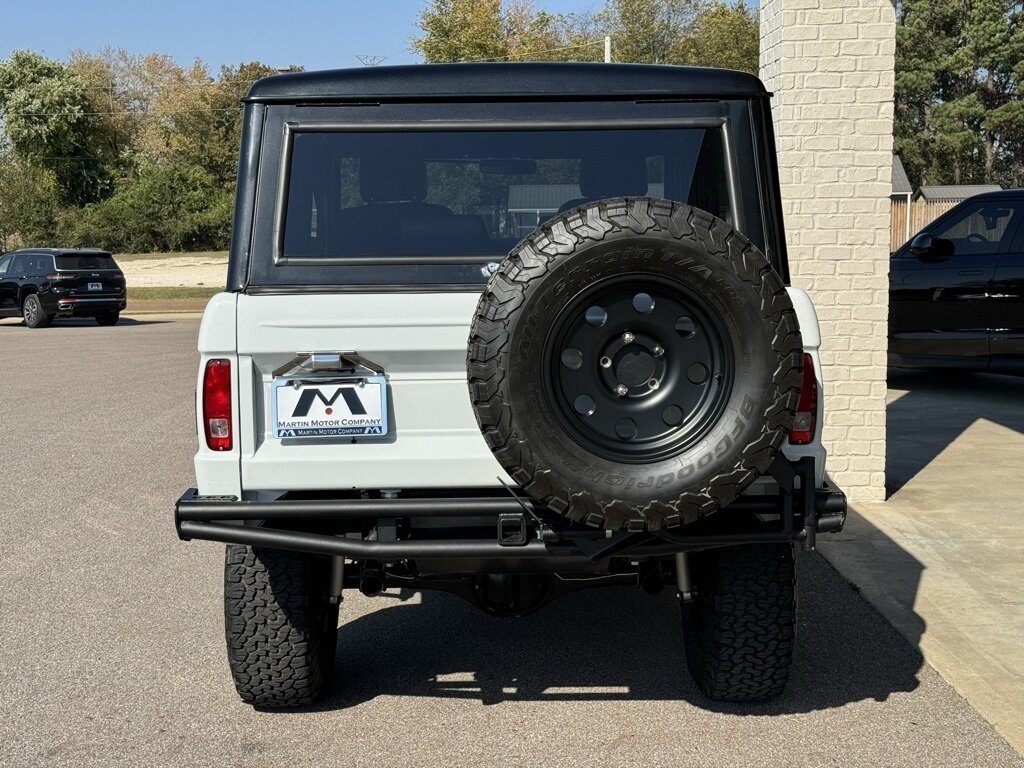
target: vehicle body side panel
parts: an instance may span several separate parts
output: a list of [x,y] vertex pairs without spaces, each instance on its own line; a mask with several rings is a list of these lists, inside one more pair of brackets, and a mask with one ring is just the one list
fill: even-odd
[[[194,459],[197,486],[203,495],[242,497],[240,477],[240,428],[245,412],[240,404],[239,391],[240,376],[237,353],[236,314],[237,294],[221,293],[211,298],[204,312],[199,331],[198,344],[200,359],[196,390],[195,411],[196,425],[199,447]],[[215,358],[227,359],[231,362],[232,384],[232,420],[234,441],[232,451],[214,451],[209,449],[205,442],[202,418],[202,391],[204,374],[207,361]]]
[[[990,295],[991,328],[990,343],[991,362],[990,371],[1017,374],[1024,373],[1024,217],[1018,216],[1017,232],[1007,251],[1001,255],[992,283]],[[1013,200],[1010,204],[1024,209],[1024,197]]]
[[818,392],[818,406],[814,441],[807,445],[785,445],[784,453],[788,459],[795,461],[808,455],[815,459],[816,485],[820,488],[824,486],[826,458],[827,453],[823,445],[822,436],[824,425],[824,414],[827,401],[819,352],[822,343],[818,318],[812,301],[807,293],[801,289],[789,287],[788,292],[799,323],[804,351],[811,356],[815,370]]

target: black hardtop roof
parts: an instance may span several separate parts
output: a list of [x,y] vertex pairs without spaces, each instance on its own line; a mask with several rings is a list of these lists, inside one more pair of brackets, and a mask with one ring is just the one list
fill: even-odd
[[372,101],[467,100],[602,98],[711,98],[730,99],[766,96],[767,92],[759,79],[751,74],[730,70],[694,67],[628,64],[538,62],[534,63],[469,63],[371,67],[281,74],[258,80],[250,89],[245,101],[268,103]]

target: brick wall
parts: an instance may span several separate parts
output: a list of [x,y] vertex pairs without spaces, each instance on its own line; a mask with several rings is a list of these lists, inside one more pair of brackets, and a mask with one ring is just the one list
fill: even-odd
[[870,501],[884,498],[886,357],[894,38],[894,12],[891,0],[761,0],[761,77],[774,96],[773,104],[788,247],[794,285],[809,291],[821,320],[826,416],[824,443],[829,452],[828,471],[853,500]]

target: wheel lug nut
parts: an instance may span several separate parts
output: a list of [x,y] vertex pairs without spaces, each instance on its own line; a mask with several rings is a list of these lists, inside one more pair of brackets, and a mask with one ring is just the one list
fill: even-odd
[[664,353],[664,348],[660,345],[655,345],[652,350],[653,355],[656,357],[661,357]]
[[606,356],[601,357],[599,363],[602,368],[611,368],[612,362],[610,358]]
[[628,331],[623,334],[622,339],[625,344],[629,344],[633,342],[635,337],[632,333]]
[[625,397],[628,393],[628,389],[624,384],[619,384],[614,389],[615,394],[621,397]]
[[660,382],[656,379],[649,379],[648,385],[651,390],[656,390],[660,386]]

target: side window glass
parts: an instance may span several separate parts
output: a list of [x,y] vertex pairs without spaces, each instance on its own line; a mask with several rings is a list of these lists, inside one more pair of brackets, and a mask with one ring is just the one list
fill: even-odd
[[0,275],[6,274],[11,263],[13,258],[14,257],[10,255],[6,255],[8,256],[0,257]]
[[1019,254],[1024,252],[1024,199],[1012,200],[1009,204],[1016,209],[1016,213],[1014,217],[1015,226],[1010,226],[1008,231],[1012,234],[1015,228],[1016,232],[1014,239],[1010,241],[1009,250]]
[[27,259],[28,257],[22,254],[14,257],[11,269],[15,276],[21,276],[26,274]]
[[995,200],[977,204],[966,208],[960,215],[946,222],[940,227],[932,231],[933,237],[948,240],[952,245],[954,255],[988,255],[997,253],[1004,239],[1011,235],[1015,229],[1017,212],[1010,201]]

